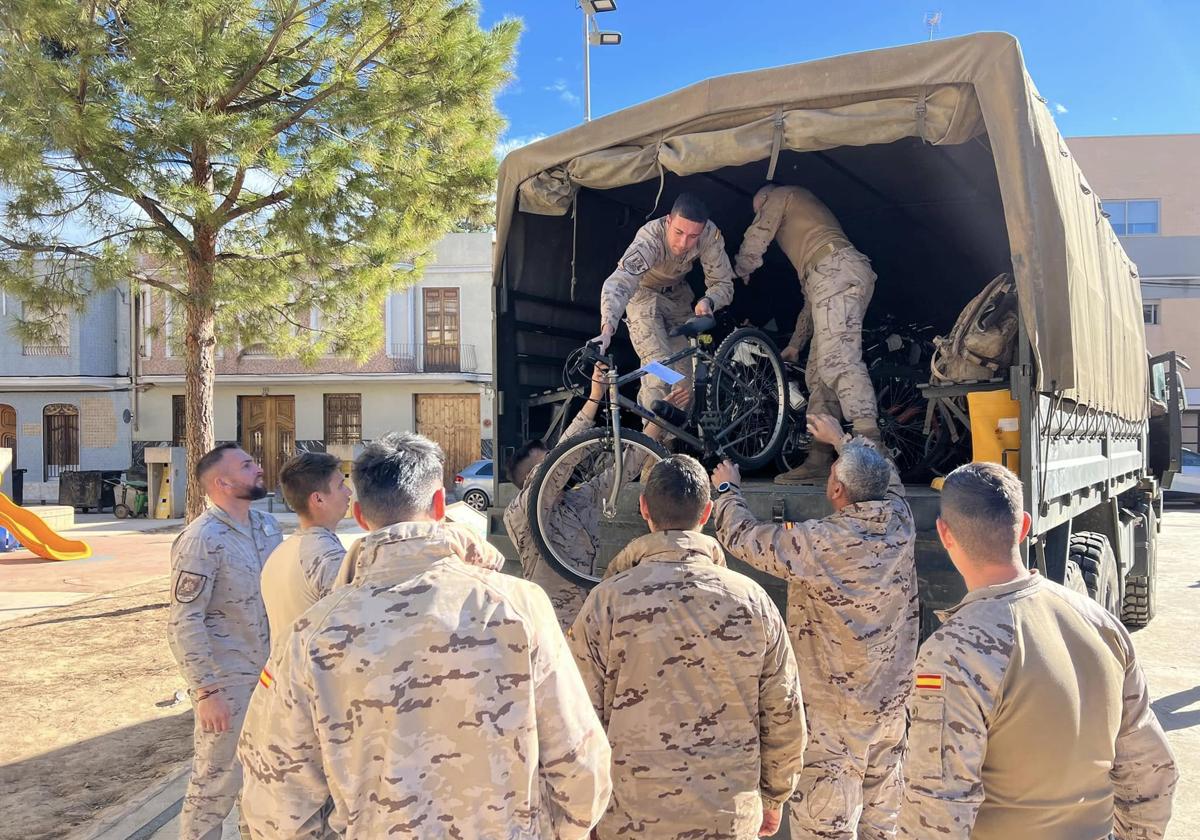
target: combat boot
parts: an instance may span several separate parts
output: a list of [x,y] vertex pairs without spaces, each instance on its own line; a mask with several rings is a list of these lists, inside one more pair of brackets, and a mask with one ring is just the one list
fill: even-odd
[[778,485],[794,485],[823,484],[828,478],[833,460],[833,449],[825,444],[813,443],[805,462],[798,467],[775,477],[774,483]]

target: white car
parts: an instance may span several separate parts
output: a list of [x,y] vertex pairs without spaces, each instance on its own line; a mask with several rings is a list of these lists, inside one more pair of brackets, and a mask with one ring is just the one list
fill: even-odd
[[1200,454],[1184,448],[1181,453],[1180,470],[1173,478],[1170,487],[1164,495],[1165,499],[1169,501],[1190,501],[1200,505]]

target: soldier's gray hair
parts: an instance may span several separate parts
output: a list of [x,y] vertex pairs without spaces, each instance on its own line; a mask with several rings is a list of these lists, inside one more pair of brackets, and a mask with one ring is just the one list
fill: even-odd
[[1023,516],[1023,487],[1019,478],[1008,469],[996,463],[974,462],[957,468],[946,477],[941,494],[941,518],[969,555],[981,561],[1008,561],[1016,544]]
[[352,479],[363,516],[373,526],[378,528],[423,517],[431,511],[433,495],[443,482],[444,454],[436,443],[419,434],[392,432],[366,445],[353,464]]
[[844,485],[848,500],[852,503],[881,500],[885,497],[890,481],[891,469],[885,456],[872,447],[861,443],[852,443],[844,446],[833,468],[836,479]]

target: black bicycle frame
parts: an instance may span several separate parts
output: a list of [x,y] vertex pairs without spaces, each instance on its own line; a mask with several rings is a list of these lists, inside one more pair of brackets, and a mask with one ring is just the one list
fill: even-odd
[[[620,387],[650,374],[642,368],[638,369],[618,377],[607,373],[610,407],[624,408],[648,422],[660,427],[677,438],[706,453],[710,450],[709,442],[662,418],[619,392]],[[707,366],[717,361],[715,357],[700,348],[694,340],[687,347],[658,362],[667,367],[681,360],[698,357],[697,372],[693,380],[693,393],[699,400],[707,398],[696,385],[707,380]],[[614,475],[617,476],[607,501],[608,510],[615,510],[623,474],[623,451],[620,445],[621,435],[620,411],[610,409],[610,421],[614,442]],[[740,424],[742,417],[737,417],[712,437],[714,441],[719,440]],[[720,454],[727,444],[716,444],[715,451]],[[728,376],[738,379],[735,374],[723,368]],[[609,371],[614,370],[609,359]],[[704,427],[701,423],[700,430],[704,433]]]

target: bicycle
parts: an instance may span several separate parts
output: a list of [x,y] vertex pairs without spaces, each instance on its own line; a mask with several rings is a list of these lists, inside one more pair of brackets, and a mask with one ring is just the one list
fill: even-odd
[[589,373],[596,364],[604,366],[608,423],[560,443],[547,455],[534,476],[529,509],[531,532],[544,559],[556,572],[574,583],[591,586],[601,579],[609,560],[601,540],[600,523],[616,524],[621,490],[635,481],[645,465],[669,456],[667,449],[642,433],[622,428],[621,411],[632,413],[701,453],[702,460],[711,463],[726,457],[748,470],[763,467],[775,457],[784,440],[786,387],[783,366],[775,345],[763,331],[753,328],[736,328],[711,352],[713,317],[694,317],[671,333],[688,338],[688,346],[657,363],[666,367],[685,361],[695,366],[688,408],[657,404],[652,412],[621,393],[620,388],[651,374],[644,366],[623,375],[591,341],[567,358],[565,375]]

